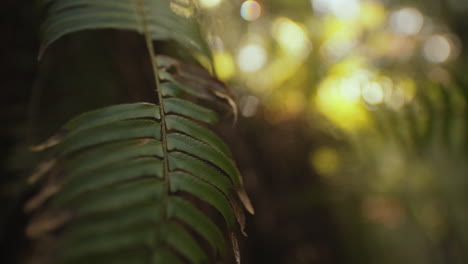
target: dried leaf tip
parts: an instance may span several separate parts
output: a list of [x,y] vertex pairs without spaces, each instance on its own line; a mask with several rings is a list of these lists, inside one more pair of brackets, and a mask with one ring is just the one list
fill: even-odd
[[48,139],[42,143],[37,145],[30,146],[30,150],[36,152],[38,152],[47,149],[56,145],[60,143],[67,133],[63,131],[64,132],[60,132],[53,136]]
[[241,262],[241,258],[239,246],[238,241],[236,236],[232,231],[230,234],[232,246],[233,246],[233,250],[236,261],[237,264],[240,264]]
[[251,214],[253,215],[255,214],[255,210],[244,188],[239,188],[237,191],[238,196],[246,210]]
[[27,213],[30,213],[38,208],[45,203],[48,199],[59,191],[60,191],[61,187],[62,186],[56,185],[50,185],[46,187],[34,197],[28,201],[24,207],[24,211]]
[[33,184],[35,183],[44,175],[51,169],[55,166],[56,162],[55,158],[51,160],[48,160],[40,163],[36,168],[34,172],[31,176],[28,177],[27,181],[29,184]]

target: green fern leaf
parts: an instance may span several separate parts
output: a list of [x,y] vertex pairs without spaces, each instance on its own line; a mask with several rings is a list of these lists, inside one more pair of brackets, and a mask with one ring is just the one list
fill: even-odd
[[152,40],[173,40],[192,51],[196,52],[208,58],[211,58],[211,54],[205,42],[204,42],[194,17],[195,10],[192,1],[161,1],[147,0],[145,1],[125,0],[43,0],[43,5],[47,7],[48,16],[42,27],[43,42],[41,46],[40,57],[49,46],[54,42],[65,35],[84,30],[109,29],[128,30],[135,31],[143,34],[145,32],[140,9],[144,9],[146,15],[145,19],[151,29],[150,36]]
[[[215,256],[225,256],[225,237],[220,226],[205,212],[196,206],[200,203],[212,208],[221,215],[232,235],[236,226],[236,220],[244,233],[244,215],[238,204],[242,202],[249,213],[254,211],[245,193],[240,174],[225,143],[206,126],[217,124],[218,116],[214,111],[181,98],[185,95],[194,95],[201,99],[224,98],[227,93],[218,87],[219,83],[206,76],[206,71],[190,68],[191,75],[181,71],[177,73],[191,80],[186,82],[166,69],[181,64],[172,58],[162,57],[159,65],[152,43],[154,39],[174,40],[196,51],[210,56],[192,19],[175,14],[183,11],[185,0],[175,7],[168,1],[92,0],[44,0],[49,15],[43,26],[45,48],[63,35],[86,29],[112,28],[133,30],[144,34],[153,66],[158,104],[140,103],[115,105],[82,114],[65,124],[56,135],[35,150],[51,148],[49,159],[30,182],[42,184],[40,192],[26,204],[25,209],[34,215],[27,229],[28,236],[35,241],[36,248],[32,263],[180,263],[206,263]],[[211,81],[215,87],[198,94],[200,87],[206,88]],[[233,246],[237,258],[237,241]],[[200,78],[192,74],[200,72]]]
[[[130,109],[140,109],[142,104],[113,106],[87,113],[67,123],[62,129],[66,134],[60,143],[53,148],[54,159],[60,160],[55,167],[51,168],[44,180],[59,186],[58,191],[52,195],[41,210],[47,216],[52,217],[60,211],[72,212],[73,216],[62,224],[65,229],[61,235],[57,263],[79,260],[84,261],[109,251],[141,246],[151,247],[156,255],[160,247],[168,247],[195,263],[204,263],[206,256],[190,236],[185,227],[179,226],[176,222],[181,222],[205,239],[215,251],[224,254],[224,239],[220,230],[211,220],[178,194],[182,192],[189,193],[213,206],[223,215],[229,228],[235,227],[235,213],[230,200],[240,182],[237,170],[232,161],[221,149],[226,147],[215,148],[210,143],[214,134],[203,132],[210,131],[195,122],[173,114],[167,117],[173,127],[184,126],[188,121],[192,124],[182,128],[184,136],[177,130],[168,128],[167,139],[167,154],[163,153],[160,121],[147,119],[156,116],[151,112],[144,112],[138,117],[133,115],[129,118],[128,111],[117,111],[123,107]],[[146,231],[137,229],[146,222],[159,223],[167,223],[159,227],[148,226]],[[112,119],[102,119],[103,113],[115,113]],[[167,176],[164,171],[164,155],[167,155],[168,169]],[[158,233],[151,239],[145,235],[149,232]],[[200,141],[191,137],[192,125],[195,134]],[[57,173],[61,175],[60,179],[55,179]],[[151,109],[160,109],[156,105]],[[39,224],[33,221],[32,226]],[[115,237],[116,232],[121,235]],[[153,239],[160,239],[156,243]]]

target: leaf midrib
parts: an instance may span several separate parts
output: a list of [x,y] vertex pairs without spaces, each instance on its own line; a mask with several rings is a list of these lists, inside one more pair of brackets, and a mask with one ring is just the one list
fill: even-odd
[[168,155],[169,153],[167,143],[167,136],[165,114],[162,91],[160,89],[160,81],[157,64],[156,57],[152,40],[152,37],[148,23],[145,8],[145,0],[136,0],[138,7],[139,12],[142,19],[143,24],[143,28],[146,44],[147,49],[150,57],[152,68],[155,81],[156,91],[158,98],[160,112],[161,124],[161,139],[163,151],[163,182],[165,186],[165,191],[163,196],[162,205],[167,208],[163,209],[164,219],[168,220],[167,203],[170,190],[169,181],[169,172]]

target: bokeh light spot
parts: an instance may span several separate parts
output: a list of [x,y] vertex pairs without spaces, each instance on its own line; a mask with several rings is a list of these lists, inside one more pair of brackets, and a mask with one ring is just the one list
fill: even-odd
[[244,2],[241,6],[241,8],[240,13],[242,18],[248,21],[253,21],[257,19],[261,16],[262,10],[261,5],[255,1],[249,0]]
[[414,8],[406,7],[394,12],[390,16],[390,29],[394,32],[398,34],[407,35],[414,35],[420,32],[423,26],[424,22],[424,18],[420,11]]
[[366,112],[360,104],[359,102],[354,102],[343,96],[340,87],[341,83],[340,79],[330,78],[323,81],[319,86],[318,92],[314,103],[317,107],[319,111],[340,128],[351,131],[364,126],[367,122],[367,116]]
[[405,104],[409,103],[413,100],[416,95],[416,85],[413,79],[405,78],[396,82],[395,82],[391,90],[392,91],[388,91],[385,97],[385,104],[394,110],[400,110]]
[[335,71],[341,71],[345,75],[349,75],[349,77],[342,79],[340,85],[340,89],[341,97],[346,100],[350,102],[356,103],[360,101],[361,96],[362,92],[362,86],[367,82],[371,75],[371,73],[365,70],[354,70],[351,68],[352,73],[350,75],[345,66],[341,69],[335,69]]
[[306,102],[306,101],[303,95],[300,91],[294,90],[285,90],[282,97],[281,96],[283,107],[283,108],[287,114],[294,115],[299,113],[305,108]]
[[384,7],[381,3],[372,1],[373,2],[366,2],[362,3],[361,10],[359,17],[359,20],[362,25],[367,28],[375,28],[380,26],[385,20],[386,16],[386,12]]
[[341,81],[340,90],[340,95],[346,100],[354,103],[359,102],[361,95],[361,89],[359,81],[355,79],[348,79],[350,80],[345,80]]
[[331,13],[335,16],[342,19],[349,20],[357,18],[360,12],[360,0],[312,0],[312,5],[315,10],[322,13]]
[[385,100],[386,105],[390,107],[390,108],[394,110],[398,110],[402,108],[403,107],[405,103],[405,99],[401,89],[400,90],[398,86],[391,92],[390,96],[386,97]]
[[335,61],[349,53],[352,49],[358,42],[359,33],[359,29],[355,23],[351,23],[341,20],[334,18],[329,18],[323,26],[321,30],[322,34],[323,43],[320,48],[320,52],[322,56],[326,59],[330,60]]
[[303,27],[294,22],[287,18],[281,17],[276,19],[273,23],[273,35],[278,42],[285,51],[290,54],[297,57],[304,57],[308,55],[310,51],[311,47],[311,43],[307,37],[306,32]]
[[237,62],[240,69],[244,72],[254,72],[258,70],[263,67],[266,62],[267,56],[265,49],[261,46],[257,44],[249,44],[243,47],[242,47],[238,55]]
[[311,154],[310,161],[312,166],[317,172],[323,176],[328,176],[334,173],[336,173],[339,167],[339,157],[337,152],[335,149],[327,147],[322,147],[316,151]]
[[380,84],[376,82],[371,82],[364,85],[362,93],[363,99],[368,103],[372,105],[374,105],[382,103],[384,99],[384,92]]
[[223,1],[221,0],[199,0],[201,6],[205,8],[212,8],[217,6]]
[[260,101],[257,97],[250,95],[245,97],[244,97],[241,102],[241,112],[244,117],[253,117],[256,113],[257,112]]
[[235,71],[235,65],[232,56],[227,52],[214,52],[213,56],[214,60],[214,63],[217,75],[221,80],[227,80],[231,78],[234,75]]
[[446,61],[450,57],[452,49],[452,46],[449,40],[445,37],[441,35],[433,35],[426,40],[423,47],[423,53],[425,58],[429,61],[435,63],[441,63]]

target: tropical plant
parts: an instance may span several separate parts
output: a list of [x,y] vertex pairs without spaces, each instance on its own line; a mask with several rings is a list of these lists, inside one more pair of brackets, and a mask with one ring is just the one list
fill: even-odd
[[[228,236],[231,240],[236,260],[240,261],[236,237],[236,220],[244,234],[244,217],[242,205],[252,214],[254,210],[244,190],[240,174],[225,143],[206,126],[217,123],[217,112],[196,103],[213,106],[222,102],[230,107],[236,117],[235,105],[227,88],[199,66],[188,64],[167,56],[155,55],[154,40],[173,41],[206,63],[211,60],[210,52],[203,38],[194,15],[195,5],[190,1],[138,0],[43,0],[41,6],[46,12],[46,19],[42,26],[43,43],[40,52],[40,59],[49,46],[62,36],[82,30],[107,28],[136,31],[144,35],[149,58],[152,66],[155,88],[155,102],[146,102],[114,105],[81,114],[65,124],[57,133],[41,144],[32,148],[36,151],[42,151],[47,158],[37,166],[28,181],[39,190],[25,205],[25,210],[32,216],[26,232],[33,243],[33,253],[29,259],[31,263],[189,263],[209,263],[226,256],[225,241]],[[222,233],[216,218],[223,218],[229,231]]]

